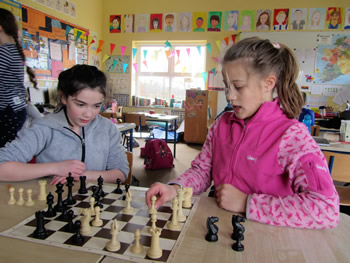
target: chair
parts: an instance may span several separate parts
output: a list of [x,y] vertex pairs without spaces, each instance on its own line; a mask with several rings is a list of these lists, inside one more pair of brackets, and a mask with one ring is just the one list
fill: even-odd
[[318,125],[315,125],[311,126],[311,135],[314,136],[319,136],[320,130],[320,126]]
[[146,118],[145,114],[139,113],[123,113],[122,116],[123,122],[128,123],[135,123],[136,125],[137,133],[134,133],[133,137],[135,138],[145,138],[149,137],[149,133],[144,137],[142,135],[141,127],[143,126],[147,126]]
[[[327,160],[330,172],[333,179],[333,180],[348,183],[350,182],[350,173],[349,168],[350,158],[350,154],[346,154],[333,152],[323,151],[324,156]],[[340,199],[340,205],[346,206],[350,206],[350,187],[342,186],[337,186],[336,184],[336,189],[339,195]]]
[[126,184],[131,185],[132,183],[132,175],[133,159],[133,153],[128,151],[126,153],[129,166],[129,170],[128,179],[122,184]]

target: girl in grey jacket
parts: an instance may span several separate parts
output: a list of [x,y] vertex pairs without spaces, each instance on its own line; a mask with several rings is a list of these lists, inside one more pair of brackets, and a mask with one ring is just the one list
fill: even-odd
[[[99,115],[100,108],[105,96],[106,78],[103,72],[93,66],[83,65],[75,65],[74,67],[62,72],[59,76],[58,88],[59,104],[55,113],[49,114],[40,119],[34,120],[31,127],[20,131],[17,138],[0,149],[0,181],[20,181],[53,175],[51,183],[55,184],[59,182],[64,183],[69,172],[78,180],[80,176],[85,175],[88,180],[96,181],[101,174],[105,182],[114,182],[119,177],[123,182],[127,177],[129,169],[124,148],[121,143],[121,136],[116,126],[109,120]],[[36,164],[28,163],[33,156],[36,160]]]

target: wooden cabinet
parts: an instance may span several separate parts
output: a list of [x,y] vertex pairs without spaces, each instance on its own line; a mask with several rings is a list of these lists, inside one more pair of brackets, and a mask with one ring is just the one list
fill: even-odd
[[208,97],[209,95],[208,90],[196,90],[192,89],[190,90],[186,90],[185,118],[185,122],[184,139],[186,143],[204,143],[207,135],[208,113],[208,101],[209,101]]

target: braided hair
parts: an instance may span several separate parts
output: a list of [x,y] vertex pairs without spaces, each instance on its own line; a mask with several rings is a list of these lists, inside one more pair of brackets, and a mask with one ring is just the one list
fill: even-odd
[[[14,39],[16,47],[23,62],[24,65],[25,63],[25,57],[18,35],[18,28],[15,16],[9,11],[5,9],[1,8],[0,9],[0,25],[6,34],[10,36]],[[30,80],[35,88],[37,88],[37,83],[35,75],[33,71],[30,67],[26,67],[26,70]]]

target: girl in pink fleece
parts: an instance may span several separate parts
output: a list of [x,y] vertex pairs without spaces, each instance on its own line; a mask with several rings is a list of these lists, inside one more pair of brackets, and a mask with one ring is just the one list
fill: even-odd
[[287,46],[256,38],[247,38],[232,46],[225,55],[223,62],[223,74],[227,97],[233,107],[233,111],[224,113],[210,128],[203,148],[186,172],[168,184],[154,183],[146,194],[147,205],[151,205],[151,196],[158,195],[156,207],[176,196],[177,187],[192,187],[194,194],[203,193],[214,181],[215,189],[215,196],[218,206],[229,211],[245,213],[248,219],[272,225],[319,229],[336,227],[339,220],[339,198],[330,175],[326,161],[319,147],[310,134],[306,126],[296,120],[303,105],[303,98],[295,82],[299,71],[295,57]]

